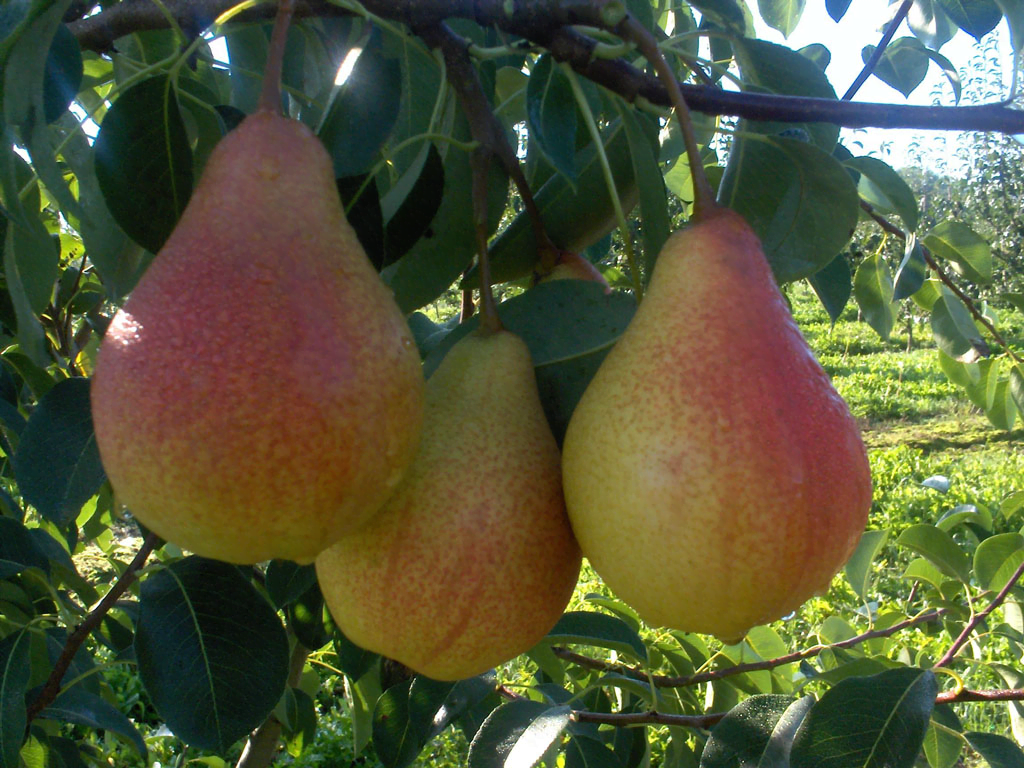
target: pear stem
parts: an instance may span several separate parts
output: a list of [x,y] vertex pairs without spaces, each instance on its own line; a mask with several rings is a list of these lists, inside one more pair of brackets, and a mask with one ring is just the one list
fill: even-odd
[[631,16],[627,15],[616,30],[622,37],[635,43],[646,59],[650,62],[667,91],[679,122],[685,145],[694,189],[694,199],[692,220],[699,221],[708,215],[718,206],[715,193],[711,186],[704,169],[690,111],[683,96],[679,83],[652,34]]
[[271,37],[268,53],[258,111],[280,112],[281,106],[281,92],[280,85],[282,77],[284,57],[288,30],[294,9],[294,0],[279,0],[278,9]]
[[471,154],[472,182],[472,196],[480,280],[480,329],[482,333],[489,334],[504,330],[498,314],[492,288],[487,239],[488,175],[492,153],[484,147],[480,147]]

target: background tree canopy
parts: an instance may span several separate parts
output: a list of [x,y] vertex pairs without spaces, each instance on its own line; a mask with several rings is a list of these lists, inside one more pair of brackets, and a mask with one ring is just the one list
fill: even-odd
[[[1023,488],[1016,426],[1024,410],[1024,219],[1021,215],[1024,119],[1016,74],[1007,94],[979,67],[962,71],[940,51],[959,29],[980,41],[1004,22],[1014,59],[987,63],[1020,74],[1024,5],[1012,0],[909,0],[892,4],[878,39],[863,41],[863,76],[841,95],[828,75],[829,41],[797,50],[757,38],[753,16],[787,36],[801,20],[803,0],[501,0],[298,0],[283,59],[282,109],[314,131],[329,153],[340,199],[368,257],[406,316],[427,375],[476,324],[480,304],[477,226],[483,219],[500,320],[529,346],[545,416],[559,444],[580,396],[632,318],[664,242],[694,211],[694,177],[663,81],[640,49],[644,39],[656,42],[693,113],[701,159],[721,204],[739,212],[756,232],[797,321],[866,431],[876,495],[867,532],[830,589],[781,621],[754,628],[738,643],[646,625],[585,566],[568,611],[534,649],[486,674],[455,682],[433,681],[353,644],[333,624],[311,566],[280,560],[242,567],[192,555],[140,528],[114,495],[95,444],[89,383],[105,328],[174,229],[217,143],[258,107],[276,4],[225,0],[5,0],[0,7],[0,245],[0,768],[111,765],[303,766],[348,764],[628,768],[640,766],[1024,766]],[[947,149],[920,144],[917,167],[897,169],[839,139],[841,127],[947,130]],[[954,107],[858,102],[859,84],[874,76],[909,96],[933,65],[943,70],[957,98]],[[706,362],[758,377],[745,361],[718,349]],[[832,19],[878,9],[825,0]],[[482,151],[495,160],[475,190],[473,156]],[[290,393],[278,391],[265,407],[287,410]],[[241,346],[268,329],[253,327],[231,342]],[[550,280],[563,268],[583,280]]]

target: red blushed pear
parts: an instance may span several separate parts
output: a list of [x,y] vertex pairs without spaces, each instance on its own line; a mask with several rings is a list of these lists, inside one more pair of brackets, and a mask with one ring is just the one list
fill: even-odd
[[397,660],[417,672],[438,680],[457,680],[477,675],[531,648],[554,626],[573,593],[582,559],[567,518],[561,487],[559,451],[540,404],[530,354],[523,340],[509,332],[480,330],[458,340],[427,383],[423,438],[408,474],[382,511],[369,524],[324,551],[315,561],[319,584],[331,613],[342,632],[360,646]]
[[176,228],[108,329],[98,357],[92,392],[93,419],[102,460],[119,501],[155,533],[194,553],[235,563],[252,563],[276,557],[307,563],[333,541],[363,525],[393,492],[416,449],[422,416],[423,380],[418,354],[403,316],[368,260],[341,208],[329,155],[315,135],[302,124],[265,107],[247,118],[218,144]]
[[571,418],[563,448],[563,481],[570,520],[585,555],[615,594],[633,606],[647,623],[738,641],[751,627],[779,618],[825,590],[856,547],[871,503],[871,480],[865,451],[856,423],[800,333],[778,289],[757,237],[739,214],[714,205],[694,225],[672,236],[662,249],[647,292],[631,324],[601,366]]

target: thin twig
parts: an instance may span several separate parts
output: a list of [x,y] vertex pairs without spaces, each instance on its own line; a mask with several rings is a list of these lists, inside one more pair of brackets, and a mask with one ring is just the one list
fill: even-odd
[[1024,574],[1024,563],[1021,563],[1010,578],[1007,583],[993,599],[987,607],[973,617],[964,628],[952,645],[940,659],[935,663],[934,667],[943,667],[949,664],[960,650],[967,642],[974,630],[991,614],[994,609],[1003,603],[1010,592]]
[[[829,650],[850,648],[872,639],[888,637],[907,628],[937,620],[950,611],[941,607],[883,629],[872,630],[836,643],[819,645],[776,658],[742,664],[686,676],[653,676],[653,682],[658,687],[686,687],[745,673],[770,669],[811,658]],[[642,670],[624,665],[609,663],[581,655],[556,646],[553,651],[557,656],[582,666],[602,671],[608,671],[645,681],[649,679]]]
[[859,74],[843,96],[843,101],[850,101],[874,71],[896,31],[906,17],[915,0],[904,0],[894,16],[889,22],[879,43]]
[[[977,307],[974,302],[941,268],[928,248],[920,244],[922,255],[928,267],[933,270],[942,283],[962,301],[975,320],[983,326],[1014,362],[1021,364],[1022,360],[1013,350],[1002,335],[991,322]],[[883,230],[906,242],[907,236],[903,230],[875,211],[869,202],[861,201],[860,205]]]
[[160,539],[150,532],[144,540],[133,560],[96,606],[68,637],[61,653],[40,693],[27,708],[27,722],[29,723],[56,699],[60,692],[61,683],[76,653],[88,636],[101,622],[120,597],[135,580],[137,571],[142,567]]
[[940,693],[936,698],[936,705],[961,702],[986,702],[1009,701],[1024,701],[1024,689],[997,689],[981,690],[962,689]]
[[703,729],[709,728],[723,719],[727,713],[709,713],[701,715],[683,715],[659,713],[654,711],[635,713],[601,713],[579,710],[572,712],[572,719],[578,722],[585,722],[623,727],[629,726],[651,724]]

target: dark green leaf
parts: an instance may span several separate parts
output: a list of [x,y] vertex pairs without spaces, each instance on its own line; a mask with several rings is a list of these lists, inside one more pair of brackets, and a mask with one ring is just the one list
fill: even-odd
[[[401,82],[401,102],[398,117],[391,133],[391,145],[395,146],[408,139],[428,132],[442,80],[439,63],[419,38],[389,26],[383,29],[383,45],[385,54],[399,63]],[[413,160],[419,150],[418,145],[401,150],[393,159],[397,167],[404,170]]]
[[957,273],[975,283],[989,283],[992,279],[992,262],[991,249],[987,241],[962,222],[947,219],[934,227],[922,242],[933,254],[950,262]]
[[104,118],[94,146],[97,181],[113,217],[124,231],[147,250],[156,253],[173,230],[190,197],[192,188],[192,154],[170,77],[157,76],[138,83],[121,93]]
[[367,171],[398,119],[401,103],[402,74],[398,62],[386,56],[379,32],[375,29],[368,44],[364,47],[348,77],[340,88],[319,132],[319,136],[331,155],[336,177],[352,176]]
[[63,24],[57,27],[47,56],[43,86],[43,100],[46,123],[52,123],[65,112],[80,88],[83,75],[83,63],[81,49],[76,38],[70,31],[67,26]]
[[291,561],[283,560],[271,560],[267,567],[265,575],[265,587],[276,608],[281,608],[297,599],[317,581],[314,565],[300,565]]
[[919,755],[939,687],[931,671],[909,668],[897,668],[868,677],[849,678],[840,682],[827,692],[806,716],[795,738],[791,755],[791,768],[911,768]]
[[337,655],[339,668],[354,681],[357,681],[367,673],[379,657],[378,654],[368,651],[356,645],[335,628],[334,645],[335,654]]
[[58,0],[47,7],[36,6],[28,24],[20,30],[17,40],[3,40],[11,47],[4,51],[7,60],[0,62],[0,75],[2,79],[3,105],[3,119],[12,126],[28,129],[41,118],[45,118],[44,89],[47,62],[55,34],[60,27],[62,17],[71,0]]
[[47,393],[29,419],[14,457],[14,469],[23,497],[46,518],[58,524],[64,524],[75,517],[85,502],[95,494],[105,479],[93,431],[88,379],[74,378],[61,381]]
[[664,243],[670,234],[670,224],[665,183],[657,161],[656,147],[657,125],[617,98],[615,104],[625,128],[637,187],[642,225],[641,230],[645,265],[649,276]]
[[386,768],[401,768],[412,763],[430,740],[451,722],[492,692],[496,684],[493,672],[458,682],[439,682],[420,676],[390,688],[378,700],[373,717],[373,740],[378,756]]
[[538,59],[533,68],[527,85],[526,96],[527,115],[531,141],[536,141],[547,159],[566,178],[574,182],[576,178],[575,153],[576,121],[576,106],[574,94],[568,78],[559,65],[551,55],[545,54]]
[[911,235],[907,239],[904,257],[896,273],[894,289],[893,300],[898,302],[916,293],[924,284],[927,272],[927,264],[924,257],[922,249],[915,236]]
[[[891,42],[882,55],[872,74],[907,97],[923,82],[928,70],[929,58],[924,47],[920,41],[912,37],[901,37]],[[861,51],[862,60],[866,63],[874,53],[876,46],[867,44]]]
[[843,164],[854,169],[860,174],[858,189],[861,197],[878,210],[897,213],[903,221],[909,231],[913,232],[917,229],[919,212],[915,193],[897,172],[886,163],[874,157],[864,156],[849,159]]
[[504,704],[491,712],[477,732],[470,746],[468,768],[530,768],[537,763],[554,741],[568,725],[571,709],[567,706],[551,706],[545,703],[519,699]]
[[748,765],[758,766],[771,747],[781,741],[783,760],[788,754],[792,739],[801,720],[814,699],[804,699],[803,711],[783,728],[786,737],[773,742],[773,734],[794,701],[792,697],[777,695],[755,695],[745,700],[731,710],[713,729],[702,754],[700,768],[742,768]]
[[962,82],[958,71],[949,59],[934,50],[925,49],[925,54],[939,66],[950,85],[953,91],[955,104],[959,104],[962,92]]
[[940,350],[953,359],[963,358],[969,354],[974,357],[974,351],[984,348],[984,343],[971,315],[964,303],[944,286],[939,298],[933,305],[930,323],[935,341]]
[[978,585],[984,589],[997,592],[1004,588],[1017,569],[1024,561],[1024,536],[1018,533],[1005,533],[988,537],[980,543],[974,554],[973,569]]
[[29,214],[26,209],[21,209],[21,216],[10,221],[6,229],[3,256],[3,268],[7,291],[13,306],[17,322],[17,334],[20,351],[36,366],[45,367],[49,361],[43,329],[36,315],[46,307],[58,274],[58,252],[36,213]]
[[1007,737],[997,734],[970,731],[963,734],[967,741],[974,750],[983,757],[991,768],[1024,768],[1024,753],[1016,743]]
[[375,179],[364,185],[366,174],[336,179],[336,184],[348,221],[356,232],[357,237],[369,260],[379,272],[385,262],[385,241],[384,226],[378,187]]
[[425,145],[411,166],[390,189],[381,202],[381,212],[386,223],[385,236],[385,265],[392,263],[409,251],[428,230],[441,204],[445,181],[444,164],[434,144],[430,143]]
[[854,279],[854,295],[866,321],[883,339],[888,339],[893,327],[895,316],[895,307],[893,303],[894,287],[888,264],[881,255],[876,253],[865,258],[858,267]]
[[19,752],[25,738],[27,721],[25,695],[29,683],[31,667],[30,660],[30,635],[27,630],[14,631],[0,641],[0,768],[19,768]]
[[23,570],[27,567],[36,567],[46,573],[50,571],[49,559],[34,540],[29,531],[21,522],[5,516],[0,516],[0,579],[5,579]]
[[788,38],[799,22],[805,7],[805,0],[758,0],[758,8],[762,18],[768,26],[781,32],[783,36]]
[[992,0],[936,0],[952,21],[960,28],[978,40],[996,27],[1002,18],[1002,12],[998,4]]
[[565,768],[623,768],[622,759],[603,742],[592,738],[574,735],[570,738],[565,750]]
[[871,565],[888,538],[888,530],[868,530],[863,533],[857,548],[844,568],[845,575],[854,591],[861,600],[866,600],[867,593],[873,574]]
[[334,631],[334,622],[326,608],[318,583],[315,581],[306,591],[288,605],[285,611],[288,625],[300,643],[311,650],[318,650],[331,641]]
[[306,692],[299,688],[287,688],[275,712],[281,712],[286,718],[284,731],[286,738],[287,750],[292,756],[297,758],[302,752],[304,747],[312,744],[315,738],[317,730],[317,715],[314,701]]
[[812,275],[833,260],[850,239],[859,215],[859,201],[855,185],[846,170],[836,159],[809,143],[775,136],[768,136],[758,139],[750,137],[738,141],[729,161],[720,191],[721,202],[744,216],[760,238],[777,280],[784,283]]
[[808,278],[810,283],[834,325],[841,315],[852,293],[852,275],[848,258],[843,254],[839,254],[830,262]]
[[146,745],[141,735],[129,719],[121,712],[97,694],[86,690],[81,686],[75,685],[63,690],[53,703],[48,706],[40,715],[45,718],[85,726],[89,728],[105,730],[122,736],[145,761],[147,754]]
[[261,722],[280,699],[288,672],[288,640],[280,620],[269,604],[235,566],[194,556],[170,564],[143,580],[135,646],[140,678],[154,704],[172,732],[192,746],[222,753]]
[[957,763],[966,741],[961,734],[962,728],[956,715],[948,704],[935,707],[933,711],[931,721],[924,741],[923,749],[930,768],[952,768]]
[[640,637],[627,623],[620,619],[606,614],[594,612],[570,611],[563,615],[545,638],[544,642],[552,644],[569,643],[589,645],[616,650],[621,653],[625,653],[640,661],[647,661],[647,649]]
[[[552,175],[534,194],[547,232],[556,246],[578,254],[616,228],[614,208],[594,145],[590,143],[579,152],[576,159],[577,178],[575,188],[560,174]],[[490,248],[492,278],[496,284],[531,275],[538,258],[537,246],[529,216],[524,210],[492,242]],[[627,216],[636,204],[638,195],[626,130],[620,120],[611,123],[603,134],[603,142],[615,185],[624,212]],[[478,279],[475,267],[464,282],[467,287],[477,287]]]
[[845,15],[852,1],[853,0],[825,0],[826,9],[829,15],[834,21],[839,22]]
[[970,563],[966,555],[946,532],[932,525],[924,524],[915,524],[904,530],[896,541],[897,545],[908,547],[926,558],[939,568],[946,575],[967,583],[970,577]]

